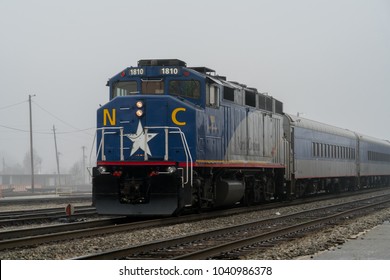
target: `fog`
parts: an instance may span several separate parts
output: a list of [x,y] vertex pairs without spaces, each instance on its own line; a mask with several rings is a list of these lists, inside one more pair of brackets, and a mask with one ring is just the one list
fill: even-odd
[[267,93],[283,102],[285,112],[301,115],[308,118],[383,139],[390,139],[389,123],[390,119],[390,2],[385,0],[340,0],[318,1],[314,0],[206,1],[159,0],[139,1],[96,1],[2,0],[0,6],[0,167],[22,164],[30,148],[29,127],[29,95],[33,95],[32,100],[33,139],[35,152],[42,158],[41,173],[56,173],[53,127],[55,125],[61,172],[68,172],[75,162],[82,160],[84,145],[86,157],[94,153],[93,140],[95,132],[97,108],[108,101],[107,80],[128,66],[136,65],[138,60],[152,58],[176,58],[186,61],[188,66],[208,66],[219,74]]

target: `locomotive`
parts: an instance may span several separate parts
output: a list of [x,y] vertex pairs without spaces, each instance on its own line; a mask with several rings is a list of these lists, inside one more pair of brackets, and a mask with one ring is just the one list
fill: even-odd
[[390,142],[367,137],[353,132],[283,113],[283,103],[273,97],[238,82],[228,81],[226,77],[217,75],[215,71],[206,67],[187,67],[186,62],[176,59],[139,60],[137,67],[128,67],[107,81],[111,100],[97,110],[97,163],[93,170],[93,201],[98,213],[130,216],[177,215],[186,211],[255,204],[273,200],[289,199],[322,191],[331,192],[371,185],[387,184],[390,180]]

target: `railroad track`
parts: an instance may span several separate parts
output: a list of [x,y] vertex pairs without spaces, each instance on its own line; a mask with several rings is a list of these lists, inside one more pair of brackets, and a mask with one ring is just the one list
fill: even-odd
[[241,208],[232,209],[207,213],[177,217],[171,217],[158,219],[142,220],[131,220],[125,217],[119,217],[100,221],[80,222],[58,225],[6,231],[0,233],[0,250],[21,247],[32,246],[44,243],[80,238],[113,233],[138,230],[148,228],[167,226],[187,222],[194,222],[199,220],[231,215],[245,211]]
[[[30,246],[48,242],[65,240],[75,238],[85,237],[96,233],[99,229],[102,234],[111,232],[108,230],[116,225],[123,223],[127,219],[123,218],[109,218],[95,221],[83,222],[77,222],[69,224],[65,224],[50,226],[32,228],[0,232],[0,250],[12,248]],[[106,232],[103,230],[106,229]]]
[[[302,200],[298,200],[291,202],[276,203],[246,208],[238,208],[219,211],[208,212],[200,214],[143,221],[133,221],[129,222],[129,219],[122,218],[108,219],[102,221],[88,222],[80,222],[76,223],[52,226],[39,227],[27,229],[6,231],[0,232],[0,250],[9,249],[16,249],[21,247],[26,248],[40,244],[65,241],[66,240],[82,238],[122,232],[129,232],[143,229],[156,228],[178,224],[185,223],[195,222],[200,220],[211,219],[254,211],[259,211],[273,209],[277,207],[287,207],[295,205],[302,204]],[[310,202],[331,199],[336,196],[326,196],[309,199],[304,199],[305,202]],[[386,192],[380,191],[372,195],[383,196]],[[337,196],[338,199],[343,196]],[[258,215],[261,216],[261,211]]]
[[[219,217],[228,216],[254,211],[259,211],[271,209],[278,207],[286,207],[301,204],[303,200],[297,200],[292,202],[273,203],[269,204],[244,208],[237,208],[218,211],[207,212],[199,214],[143,221],[132,220],[129,224],[129,219],[123,218],[118,218],[106,219],[102,221],[82,222],[76,222],[69,224],[65,224],[50,226],[42,226],[24,229],[15,229],[7,231],[0,231],[0,249],[30,246],[48,242],[65,240],[75,238],[81,238],[96,235],[122,232],[162,226],[166,226],[188,222],[195,222],[200,220],[211,219]],[[317,198],[303,199],[309,202],[318,201],[332,198],[332,196],[316,197]],[[59,217],[64,217],[64,209],[49,209],[55,211],[59,211]],[[18,218],[3,221],[5,225],[8,222],[18,224]],[[25,219],[31,223],[34,217],[28,216],[20,219]],[[39,209],[34,211],[38,214],[42,211],[46,214],[47,209]],[[25,211],[16,211],[14,215],[23,214],[24,216]],[[35,217],[37,221],[38,219],[47,218],[44,214],[44,217]],[[0,219],[0,224],[3,222]]]
[[27,197],[22,196],[18,197],[14,197],[10,198],[0,199],[0,206],[6,206],[23,205],[27,204],[32,205],[38,205],[44,203],[56,203],[60,204],[67,203],[70,201],[75,202],[75,201],[84,202],[88,202],[92,200],[92,198],[91,194],[81,194],[79,195],[62,196],[54,197],[33,197],[35,196]]
[[259,221],[232,227],[189,235],[182,237],[163,240],[126,248],[119,249],[76,258],[77,259],[180,259],[207,259],[211,258],[224,259],[237,259],[242,254],[244,254],[256,247],[267,247],[274,246],[275,243],[296,238],[330,225],[339,223],[347,218],[350,219],[358,216],[362,216],[382,208],[390,206],[390,195],[385,195],[316,209],[297,213],[281,217]]
[[[0,213],[0,226],[6,226],[22,224],[28,223],[32,223],[38,221],[50,219],[50,220],[64,218],[69,218],[65,212],[65,208],[64,207],[60,208],[39,209],[19,211],[9,211]],[[72,216],[72,218],[78,218],[92,215],[97,213],[95,207],[89,206],[75,206],[75,212]]]

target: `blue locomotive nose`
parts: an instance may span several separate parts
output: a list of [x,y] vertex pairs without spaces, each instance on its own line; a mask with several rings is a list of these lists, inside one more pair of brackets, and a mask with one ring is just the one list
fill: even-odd
[[164,95],[158,96],[139,96],[116,97],[109,103],[98,110],[98,133],[97,142],[98,168],[94,168],[94,200],[98,212],[102,214],[171,215],[181,209],[191,197],[191,192],[185,196],[177,190],[187,184],[191,186],[190,177],[193,163],[194,143],[194,133],[192,125],[195,114],[194,108],[174,97]]
[[179,162],[188,161],[188,157],[192,154],[189,149],[193,144],[194,133],[192,123],[194,122],[195,114],[194,110],[176,98],[169,96],[150,96],[146,99],[138,96],[130,97],[118,97],[113,100],[106,106],[99,109],[98,114],[98,161],[115,161],[132,162],[155,161],[170,161]]

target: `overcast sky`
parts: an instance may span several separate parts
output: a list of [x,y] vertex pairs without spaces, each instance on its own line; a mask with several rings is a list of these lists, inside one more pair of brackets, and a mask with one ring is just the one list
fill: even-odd
[[54,173],[56,169],[53,130],[53,124],[56,128],[61,169],[67,171],[77,161],[82,160],[82,146],[86,146],[88,157],[92,147],[97,107],[108,101],[108,89],[105,85],[108,79],[126,67],[136,65],[137,60],[151,58],[176,58],[186,61],[188,66],[208,66],[221,75],[268,93],[283,102],[285,111],[319,121],[384,139],[390,139],[390,0],[293,0],[220,1],[204,0],[191,1],[177,0],[122,1],[76,0],[61,1],[49,0],[0,0],[0,166],[20,163],[29,149],[29,124],[28,95],[37,95],[32,99],[34,146],[43,161],[42,172]]

